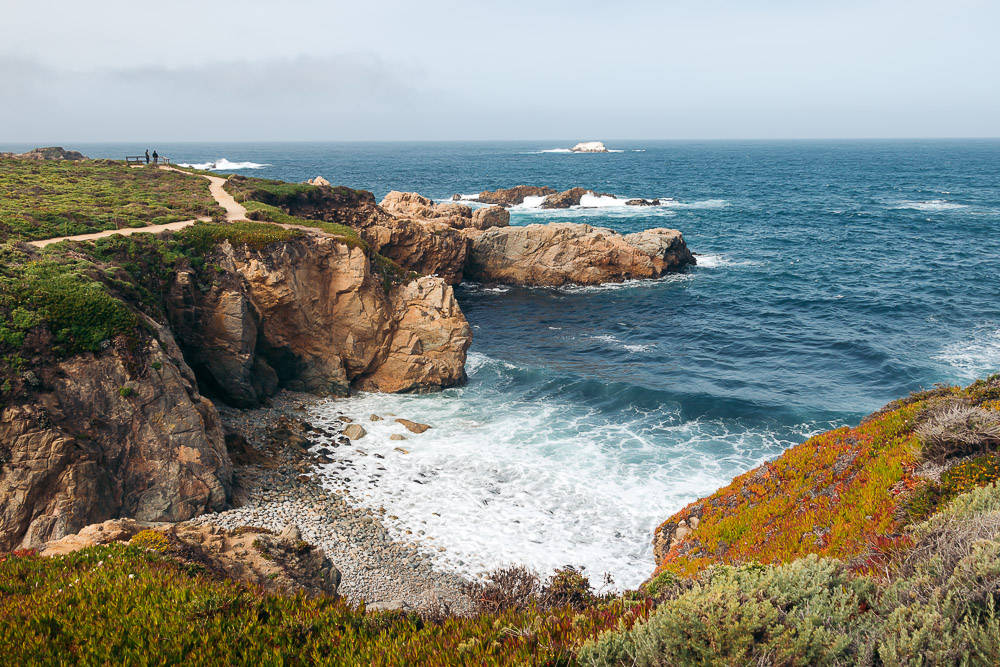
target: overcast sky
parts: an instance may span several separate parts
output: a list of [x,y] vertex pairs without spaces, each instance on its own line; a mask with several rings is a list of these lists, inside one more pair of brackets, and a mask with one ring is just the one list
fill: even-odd
[[214,2],[210,0],[0,0],[0,142],[71,143],[75,141],[192,140],[682,139],[689,138],[964,137],[1000,136],[1000,3],[995,0],[657,0],[541,0],[481,3],[444,0],[286,0]]

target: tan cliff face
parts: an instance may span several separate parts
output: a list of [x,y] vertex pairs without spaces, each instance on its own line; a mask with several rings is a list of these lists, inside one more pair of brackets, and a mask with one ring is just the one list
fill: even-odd
[[116,516],[130,516],[149,521],[181,521],[205,512],[224,509],[231,486],[232,467],[215,407],[198,393],[196,380],[169,331],[157,326],[155,339],[136,354],[115,344],[99,355],[82,354],[38,371],[42,390],[20,404],[12,404],[0,410],[0,491],[0,550],[34,545],[75,532],[88,524]]
[[366,251],[334,237],[315,234],[255,250],[223,243],[201,273],[182,268],[173,276],[164,299],[168,325],[145,321],[152,333],[139,345],[112,340],[102,352],[81,354],[36,369],[37,386],[0,409],[0,550],[34,545],[76,532],[87,525],[117,517],[174,522],[225,508],[231,492],[232,468],[216,408],[198,389],[238,406],[257,405],[279,387],[344,395],[354,386],[374,391],[428,391],[461,383],[471,331],[455,300],[451,287],[438,277],[407,278],[394,285],[378,273]]
[[194,279],[181,273],[175,278],[167,308],[200,378],[229,402],[238,406],[256,405],[279,385],[294,390],[347,395],[352,385],[362,381],[365,389],[390,392],[431,390],[463,382],[466,351],[471,342],[471,330],[443,279],[429,276],[404,282],[388,290],[364,250],[327,237],[318,236],[256,252],[223,244],[220,263],[227,277],[206,293],[190,287]]

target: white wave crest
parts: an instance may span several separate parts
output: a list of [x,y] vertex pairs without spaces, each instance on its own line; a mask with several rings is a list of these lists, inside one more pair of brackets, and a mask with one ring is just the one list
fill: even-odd
[[[343,492],[350,502],[385,511],[387,527],[393,539],[413,541],[440,566],[471,575],[508,563],[521,563],[547,574],[569,563],[582,566],[593,580],[610,571],[619,586],[634,587],[647,577],[653,568],[651,537],[654,527],[686,503],[728,482],[730,478],[791,445],[765,431],[731,431],[723,422],[682,422],[674,410],[664,407],[650,414],[637,413],[634,420],[609,419],[599,409],[583,408],[574,399],[541,399],[532,393],[511,394],[507,388],[514,374],[530,370],[476,353],[469,355],[469,385],[433,395],[360,394],[349,399],[331,400],[310,409],[310,422],[316,426],[331,426],[341,413],[363,423],[367,434],[362,439],[333,450],[334,463],[321,466],[327,488]],[[430,424],[431,430],[415,435],[395,421],[397,417]],[[372,413],[386,418],[381,421],[367,420]],[[315,447],[331,446],[317,437]],[[406,437],[406,441],[390,440],[392,434]]]
[[908,209],[924,211],[944,211],[968,208],[968,205],[951,202],[945,200],[935,199],[936,200],[918,201],[913,201],[905,200],[897,202],[890,208],[897,209]]
[[1000,328],[994,323],[987,323],[976,328],[970,337],[947,345],[933,358],[944,362],[953,368],[963,380],[970,381],[1000,371]]
[[225,158],[221,158],[213,162],[199,163],[181,163],[178,166],[203,170],[226,170],[259,169],[273,165],[246,161],[236,162],[232,162]]

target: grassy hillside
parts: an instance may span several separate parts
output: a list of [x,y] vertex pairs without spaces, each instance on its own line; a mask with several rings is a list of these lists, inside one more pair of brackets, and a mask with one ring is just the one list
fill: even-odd
[[60,161],[37,161],[0,157],[0,240],[9,238],[31,240],[81,234],[124,227],[140,227],[202,217],[224,217],[224,213],[209,193],[208,182],[204,179],[150,167],[130,168],[118,162],[108,160],[80,162]]

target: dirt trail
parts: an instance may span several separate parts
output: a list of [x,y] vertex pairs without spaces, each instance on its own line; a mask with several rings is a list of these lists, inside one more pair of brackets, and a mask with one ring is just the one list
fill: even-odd
[[[66,240],[83,241],[93,240],[118,234],[127,236],[138,232],[151,233],[179,230],[201,221],[207,222],[212,220],[207,217],[143,227],[117,229],[72,236],[67,236],[31,241],[31,245],[41,247]],[[235,200],[224,188],[225,178],[207,175],[200,175],[210,181],[210,192],[219,205],[225,209],[227,222],[232,222],[246,219],[246,209]],[[159,167],[181,173],[189,173],[170,167]],[[299,228],[292,225],[280,225],[289,228]]]

